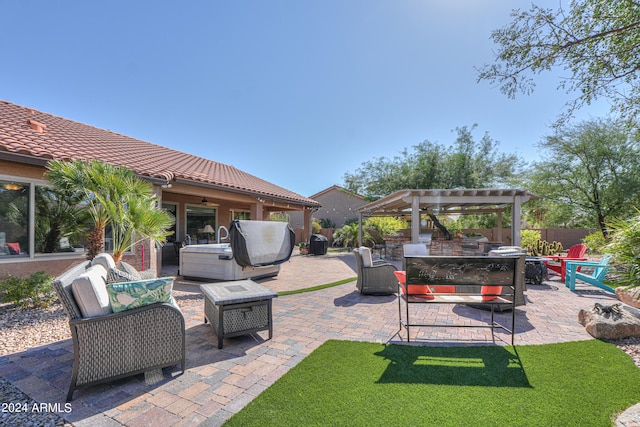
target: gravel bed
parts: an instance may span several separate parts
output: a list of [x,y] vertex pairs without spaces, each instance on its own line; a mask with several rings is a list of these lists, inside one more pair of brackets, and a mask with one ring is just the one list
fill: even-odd
[[[32,347],[70,338],[70,334],[67,318],[61,305],[57,303],[46,309],[34,310],[17,308],[6,304],[0,306],[0,356],[22,351]],[[27,411],[14,410],[0,413],[0,426],[73,426],[66,422],[55,412],[37,412],[32,409],[37,403],[0,376],[0,403],[20,403]],[[613,343],[631,356],[637,366],[640,367],[640,338],[628,338]],[[201,294],[174,291],[174,295],[179,306],[184,308],[202,303],[203,298]]]

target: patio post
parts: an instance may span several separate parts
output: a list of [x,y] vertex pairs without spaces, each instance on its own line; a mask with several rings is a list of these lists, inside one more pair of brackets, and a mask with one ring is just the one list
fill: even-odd
[[521,206],[522,196],[518,195],[514,196],[512,214],[512,246],[520,246],[521,243],[520,230]]
[[411,242],[414,244],[419,243],[420,221],[420,206],[419,208],[420,196],[412,196],[411,217],[412,221],[411,228]]

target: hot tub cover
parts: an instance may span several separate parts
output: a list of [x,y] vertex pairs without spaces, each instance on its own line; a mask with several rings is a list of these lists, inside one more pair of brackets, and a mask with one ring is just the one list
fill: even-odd
[[234,220],[230,226],[230,240],[234,258],[237,264],[243,267],[256,267],[283,263],[290,258],[295,242],[295,234],[287,222],[266,221]]

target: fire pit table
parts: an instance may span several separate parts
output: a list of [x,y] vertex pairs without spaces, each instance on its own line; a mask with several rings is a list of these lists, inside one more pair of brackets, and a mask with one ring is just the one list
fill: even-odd
[[546,261],[549,261],[549,258],[529,256],[525,260],[525,282],[529,284],[541,285],[543,281],[547,279],[547,270]]
[[205,322],[211,323],[218,338],[218,349],[222,348],[224,338],[248,334],[259,331],[268,330],[270,340],[273,334],[272,317],[272,299],[278,297],[276,293],[250,280],[243,280],[239,281],[212,283],[199,285],[204,297],[204,306]]

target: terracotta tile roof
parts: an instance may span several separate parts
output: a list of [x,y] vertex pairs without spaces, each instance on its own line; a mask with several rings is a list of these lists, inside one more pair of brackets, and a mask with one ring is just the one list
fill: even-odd
[[126,166],[140,175],[154,178],[169,179],[174,178],[208,184],[214,187],[263,196],[309,206],[320,206],[317,202],[228,165],[119,134],[8,102],[0,100],[0,151],[34,157],[45,160],[52,159],[98,159],[114,164]]

